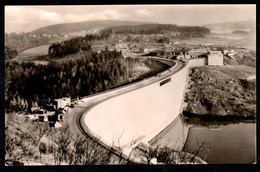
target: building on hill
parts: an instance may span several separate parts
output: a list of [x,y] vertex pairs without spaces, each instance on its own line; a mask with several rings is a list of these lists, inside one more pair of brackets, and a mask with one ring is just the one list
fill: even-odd
[[205,49],[196,49],[188,51],[188,55],[192,58],[198,58],[199,57],[207,54],[207,50]]
[[55,105],[55,109],[63,109],[67,106],[70,106],[71,104],[71,98],[69,97],[63,97],[65,98],[55,99],[53,102],[54,107]]
[[178,45],[181,43],[179,41],[176,41],[171,44]]
[[126,49],[130,46],[126,43],[120,43],[115,45],[116,50]]
[[224,50],[223,51],[224,55],[231,54],[235,54],[235,53],[234,49],[226,49]]
[[209,51],[209,53],[207,59],[208,65],[223,65],[223,55],[221,51]]

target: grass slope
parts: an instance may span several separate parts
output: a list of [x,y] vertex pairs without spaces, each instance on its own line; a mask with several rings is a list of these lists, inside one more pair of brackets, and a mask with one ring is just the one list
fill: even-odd
[[235,66],[223,66],[219,67],[211,66],[198,67],[193,69],[190,75],[191,77],[191,86],[190,90],[186,95],[185,100],[188,104],[185,110],[185,113],[189,113],[201,115],[217,115],[224,116],[228,115],[245,116],[249,116],[256,117],[256,82],[255,78],[256,70],[255,68],[243,65],[239,65]]

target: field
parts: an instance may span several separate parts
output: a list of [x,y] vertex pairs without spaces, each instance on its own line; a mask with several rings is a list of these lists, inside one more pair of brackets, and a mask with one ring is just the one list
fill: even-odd
[[45,60],[44,55],[47,55],[48,53],[48,49],[50,45],[44,45],[40,46],[29,49],[22,52],[12,60],[21,61],[32,61],[41,60],[39,61]]
[[48,49],[50,45],[48,44],[49,45],[44,45],[32,48],[24,51],[19,54],[48,54]]

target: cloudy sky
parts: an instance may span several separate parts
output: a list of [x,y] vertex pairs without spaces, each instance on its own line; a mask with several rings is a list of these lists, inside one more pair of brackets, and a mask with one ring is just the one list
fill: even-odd
[[133,6],[125,5],[97,5],[99,6],[91,5],[86,6],[5,6],[5,32],[28,32],[37,29],[41,27],[55,24],[85,21],[90,20],[117,20],[140,21],[185,25],[199,25],[229,21],[238,21],[256,19],[256,5],[148,5],[131,5]]

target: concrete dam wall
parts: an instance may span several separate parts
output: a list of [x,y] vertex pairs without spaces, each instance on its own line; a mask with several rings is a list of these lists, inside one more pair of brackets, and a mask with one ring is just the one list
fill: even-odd
[[205,59],[194,59],[189,61],[186,66],[174,74],[159,81],[146,86],[111,98],[96,105],[87,112],[84,116],[84,122],[92,134],[103,142],[110,146],[130,147],[138,141],[147,142],[153,138],[176,118],[180,114],[182,107],[183,96],[186,85],[189,68],[195,66],[201,66],[205,65]]

